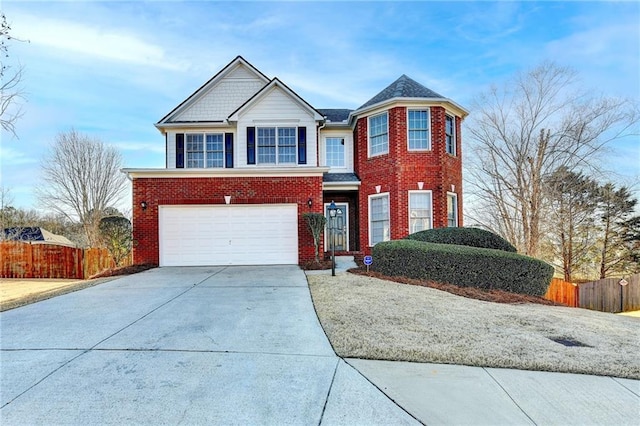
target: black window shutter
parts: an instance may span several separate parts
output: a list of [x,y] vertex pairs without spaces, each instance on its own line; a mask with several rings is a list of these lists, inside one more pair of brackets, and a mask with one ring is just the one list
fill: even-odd
[[247,164],[256,164],[256,157],[255,152],[256,154],[255,130],[255,127],[247,127]]
[[307,164],[307,154],[306,131],[306,127],[298,127],[298,164]]
[[176,152],[175,156],[176,160],[176,168],[184,168],[184,135],[185,134],[179,133],[177,134],[176,135]]
[[228,168],[233,168],[233,133],[225,133],[225,167]]

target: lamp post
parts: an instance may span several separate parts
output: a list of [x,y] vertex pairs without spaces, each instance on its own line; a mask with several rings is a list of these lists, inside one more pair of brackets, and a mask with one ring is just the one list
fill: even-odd
[[331,247],[332,269],[332,276],[335,276],[335,255],[334,226],[335,218],[338,210],[333,200],[329,206],[328,210],[330,218],[329,229],[329,236]]
[[335,231],[336,229],[335,224],[336,216],[342,214],[342,210],[336,206],[334,201],[332,200],[331,204],[329,205],[328,210],[330,218],[329,229],[329,235],[331,246],[332,268],[332,276],[335,276]]

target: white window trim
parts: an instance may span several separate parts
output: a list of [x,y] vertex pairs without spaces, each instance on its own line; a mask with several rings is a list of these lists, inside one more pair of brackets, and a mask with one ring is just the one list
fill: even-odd
[[[225,132],[208,132],[184,132],[184,143],[183,152],[184,164],[184,168],[189,169],[220,169],[225,167]],[[207,135],[222,135],[222,166],[218,167],[207,167]],[[188,135],[202,135],[203,141],[203,167],[189,167],[188,164]]]
[[[367,117],[367,126],[368,156],[369,158],[389,154],[389,146],[390,142],[389,137],[389,116],[388,111],[384,111],[384,112]],[[383,115],[387,116],[386,125],[387,143],[387,147],[386,151],[380,152],[372,155],[371,144],[371,119],[382,116]]]
[[[255,159],[257,165],[269,166],[290,165],[298,165],[298,126],[286,125],[282,125],[261,125],[255,127]],[[294,128],[295,146],[295,158],[293,162],[279,162],[279,147],[280,149],[278,130],[281,128]],[[275,130],[275,162],[259,162],[259,152],[260,148],[258,138],[259,129],[271,129],[271,128]]]
[[451,227],[449,224],[449,214],[448,205],[449,205],[448,201],[449,197],[454,197],[455,217],[455,227],[458,227],[459,221],[459,215],[458,198],[458,194],[456,193],[451,192],[447,192],[447,227]]
[[368,233],[369,247],[373,247],[375,245],[372,240],[372,200],[378,198],[382,198],[386,197],[388,205],[387,212],[387,221],[389,225],[389,240],[382,240],[385,241],[389,241],[391,232],[390,210],[390,200],[389,191],[384,193],[374,194],[368,196]]
[[445,122],[445,151],[448,155],[457,156],[457,147],[456,122],[456,118],[454,115],[450,114],[445,114],[447,118],[448,117],[451,118],[453,122],[452,131],[453,131],[452,138],[453,146],[452,144],[453,149],[452,153],[447,150],[446,141],[446,119]]
[[[408,151],[415,152],[420,152],[431,151],[432,147],[431,126],[431,112],[429,107],[424,108],[413,108],[407,109],[406,121],[407,133],[407,147]],[[409,119],[409,115],[411,111],[427,111],[427,129],[426,127],[427,135],[427,148],[410,148],[410,134]]]
[[431,200],[431,205],[429,221],[429,229],[433,229],[433,194],[431,190],[409,190],[408,193],[407,205],[408,209],[408,229],[410,234],[414,232],[411,228],[411,194],[429,194]]
[[[332,136],[328,135],[324,136],[323,151],[322,155],[323,155],[324,166],[330,167],[332,169],[347,169],[347,138],[344,136]],[[343,166],[334,166],[329,164],[327,160],[328,151],[328,147],[327,140],[329,139],[342,139],[343,143],[342,142],[343,148]]]

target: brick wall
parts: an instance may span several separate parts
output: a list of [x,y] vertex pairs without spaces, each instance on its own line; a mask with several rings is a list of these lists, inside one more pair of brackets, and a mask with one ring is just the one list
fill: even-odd
[[354,141],[356,152],[354,163],[356,171],[362,182],[359,195],[360,225],[360,250],[369,254],[368,215],[368,197],[376,193],[376,186],[380,185],[380,193],[389,193],[390,207],[391,239],[400,239],[409,234],[408,205],[408,190],[418,190],[418,182],[424,182],[423,190],[432,190],[433,206],[433,224],[434,228],[447,226],[447,191],[458,193],[459,226],[462,226],[462,186],[461,139],[460,118],[456,118],[456,157],[446,153],[445,140],[445,109],[441,107],[430,107],[431,129],[431,151],[409,151],[407,144],[407,107],[396,107],[388,110],[389,128],[389,153],[368,159],[367,117],[359,118],[354,131]]
[[[300,264],[314,258],[313,240],[302,217],[305,212],[323,213],[322,196],[322,176],[316,177],[237,177],[221,178],[138,178],[133,181],[133,234],[134,238],[133,259],[135,264],[144,263],[159,264],[159,234],[158,205],[216,204],[221,205],[225,203],[224,195],[232,195],[232,204],[258,204],[297,203],[299,215],[298,220],[298,238],[299,242],[298,255]],[[142,200],[148,204],[145,211],[140,206]],[[309,208],[307,204],[310,197],[313,201],[313,207]]]

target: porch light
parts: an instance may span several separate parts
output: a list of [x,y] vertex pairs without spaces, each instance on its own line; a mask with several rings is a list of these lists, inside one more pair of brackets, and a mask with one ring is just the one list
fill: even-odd
[[311,198],[309,198],[307,202],[308,207],[311,208],[312,208],[313,203],[313,199]]
[[147,202],[146,201],[143,201],[140,203],[140,207],[143,209],[141,210],[146,210],[147,206]]

